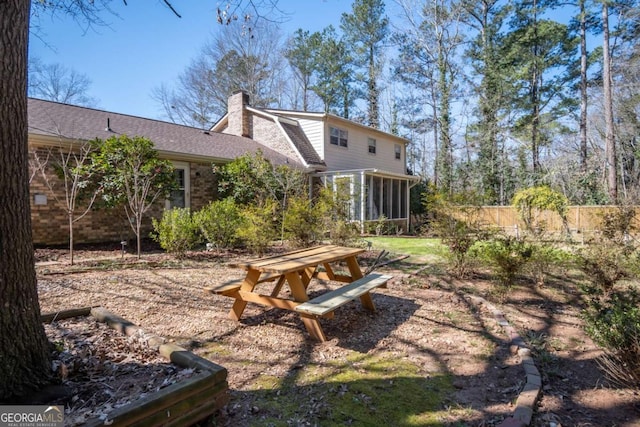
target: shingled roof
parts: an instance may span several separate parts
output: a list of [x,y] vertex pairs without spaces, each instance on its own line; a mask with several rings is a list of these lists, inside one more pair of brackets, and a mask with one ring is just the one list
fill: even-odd
[[53,137],[60,137],[71,140],[92,140],[96,138],[106,139],[112,136],[124,135],[145,137],[151,140],[160,154],[169,158],[178,158],[200,159],[213,162],[227,162],[245,154],[261,150],[265,157],[276,164],[289,164],[293,166],[302,166],[295,160],[287,157],[249,138],[214,132],[172,123],[61,103],[30,98],[28,98],[28,122],[29,134]]
[[320,157],[312,145],[304,132],[296,121],[296,125],[281,121],[280,122],[287,135],[296,148],[306,163],[310,165],[315,165],[326,166],[325,162]]

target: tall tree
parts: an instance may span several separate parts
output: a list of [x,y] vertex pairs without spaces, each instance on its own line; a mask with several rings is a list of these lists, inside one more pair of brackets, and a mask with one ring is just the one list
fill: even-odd
[[0,1],[0,56],[2,63],[0,70],[0,151],[0,200],[4,201],[0,206],[0,299],[2,306],[0,313],[0,402],[15,396],[21,396],[48,383],[51,376],[48,352],[48,343],[40,317],[31,231],[28,166],[27,137],[27,53],[28,42],[30,1],[18,0]]
[[614,125],[613,102],[611,68],[610,39],[609,26],[609,9],[608,0],[603,0],[602,5],[603,47],[603,64],[602,68],[603,82],[603,96],[605,127],[606,162],[607,170],[608,195],[611,203],[617,203],[618,199],[617,168],[617,158]]
[[500,53],[502,40],[500,32],[506,15],[509,9],[497,0],[475,1],[469,0],[462,3],[467,15],[466,23],[477,32],[476,37],[472,39],[466,54],[470,58],[473,72],[479,79],[479,83],[475,87],[475,93],[477,97],[477,112],[478,120],[471,128],[472,136],[477,142],[477,162],[476,169],[480,178],[480,186],[483,190],[484,203],[493,204],[498,203],[505,204],[503,176],[501,167],[500,130],[500,118],[504,103],[502,84],[504,80],[502,74],[502,62]]
[[[457,0],[432,0],[415,9],[415,4],[407,0],[400,0],[406,25],[403,29],[406,52],[414,52],[413,58],[424,67],[425,72],[420,72],[422,83],[427,82],[428,95],[431,99],[434,120],[437,126],[434,136],[436,143],[436,160],[434,176],[434,183],[442,192],[449,193],[453,192],[454,172],[453,164],[454,160],[452,136],[452,102],[457,89],[456,83],[459,70],[456,61],[463,40],[460,27],[462,16],[462,10]],[[420,66],[412,66],[412,70],[419,71]],[[405,57],[410,60],[411,55]]]
[[314,73],[316,66],[316,59],[321,40],[319,33],[310,34],[309,31],[298,29],[289,39],[284,53],[295,76],[302,88],[302,111],[308,111],[309,105],[309,95],[311,90]]
[[42,63],[38,58],[31,58],[29,61],[28,95],[32,97],[64,103],[91,107],[97,104],[97,101],[88,94],[91,82],[88,76],[71,69],[59,63],[47,64]]
[[542,147],[548,144],[551,139],[549,134],[551,127],[559,124],[558,120],[568,114],[575,105],[574,93],[569,92],[577,76],[575,72],[574,54],[578,40],[571,36],[568,26],[548,19],[541,19],[546,9],[540,0],[523,0],[515,4],[515,13],[511,22],[511,30],[506,37],[504,58],[509,62],[508,81],[511,88],[510,100],[515,116],[513,134],[529,148],[531,163],[531,181],[525,185],[537,184],[541,179],[542,171],[540,155]]
[[382,48],[388,35],[389,20],[385,15],[385,3],[381,0],[355,0],[352,7],[352,13],[343,13],[341,20],[341,28],[348,44],[354,48],[354,58],[357,65],[366,69],[362,79],[366,86],[367,115],[368,125],[378,129],[380,124],[379,115],[379,101],[380,91],[378,85],[378,80],[384,64]]
[[334,27],[330,25],[320,33],[320,43],[316,59],[316,78],[312,90],[324,102],[324,112],[330,112],[348,118],[355,99],[352,87],[352,67],[353,61],[346,43],[338,38]]

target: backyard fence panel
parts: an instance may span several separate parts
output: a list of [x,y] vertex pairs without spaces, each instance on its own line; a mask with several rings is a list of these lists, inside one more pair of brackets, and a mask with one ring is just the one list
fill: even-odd
[[[515,208],[510,206],[483,206],[476,209],[461,209],[456,212],[460,219],[470,220],[472,211],[475,218],[483,225],[497,227],[507,232],[517,232],[524,229],[524,224]],[[594,231],[600,228],[603,214],[614,212],[618,207],[614,206],[569,206],[567,213],[567,226],[572,233],[584,233],[592,235]],[[545,211],[540,213],[537,219],[545,222],[546,230],[552,233],[561,233],[565,231],[565,226],[560,215],[551,211]],[[635,233],[640,232],[640,215],[635,216],[633,223]],[[634,207],[637,212],[638,207]]]

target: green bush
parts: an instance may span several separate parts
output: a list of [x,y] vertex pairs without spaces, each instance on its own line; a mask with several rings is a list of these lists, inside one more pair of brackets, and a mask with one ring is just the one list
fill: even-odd
[[626,206],[618,206],[617,208],[611,211],[606,211],[600,216],[599,229],[604,238],[617,243],[626,244],[629,234],[635,230],[633,222],[636,214],[635,208]]
[[307,247],[320,238],[322,234],[322,220],[323,210],[321,206],[314,206],[308,197],[297,197],[290,198],[284,217],[284,229],[286,236],[292,243],[295,247]]
[[199,243],[199,237],[197,231],[197,227],[192,219],[189,208],[175,208],[170,210],[165,210],[160,221],[154,218],[152,221],[154,230],[151,236],[154,240],[160,244],[161,248],[170,253],[180,257],[184,256],[185,253]]
[[576,258],[578,267],[584,272],[591,284],[597,288],[599,292],[610,293],[613,289],[617,282],[629,276],[632,268],[633,250],[630,246],[619,245],[609,241],[603,241],[590,244],[576,251]]
[[238,228],[237,235],[246,246],[253,252],[259,255],[263,254],[271,243],[277,236],[274,219],[277,214],[277,203],[273,201],[267,201],[261,206],[247,206],[243,208],[241,212],[242,220],[242,225]]
[[240,210],[233,199],[230,197],[225,199],[211,202],[205,207],[194,214],[194,220],[205,240],[209,243],[213,244],[217,249],[234,247],[238,240],[238,231],[243,221]]
[[358,222],[351,221],[350,216],[351,205],[352,201],[350,197],[349,193],[334,193],[328,188],[323,188],[315,201],[315,208],[318,209],[322,216],[322,225],[323,235],[327,236],[332,244],[347,246],[359,246],[362,241]]
[[554,267],[565,267],[570,265],[573,259],[572,255],[568,252],[564,250],[551,245],[540,243],[530,243],[531,254],[525,266],[527,270],[534,278],[537,286],[543,286],[547,275],[551,272]]
[[491,231],[483,228],[478,219],[478,207],[471,205],[463,206],[440,195],[428,193],[425,197],[425,204],[432,213],[433,217],[431,224],[432,231],[441,238],[442,242],[448,249],[447,255],[450,265],[449,271],[456,276],[463,277],[469,274],[473,269],[474,260],[469,251],[479,241],[489,238]]
[[520,217],[524,223],[526,230],[536,237],[541,237],[546,232],[547,224],[542,218],[543,212],[548,211],[557,213],[560,217],[563,223],[565,229],[568,233],[568,225],[566,217],[568,206],[568,201],[567,197],[547,186],[537,186],[520,190],[515,194],[512,201],[512,205],[518,212]]
[[594,296],[589,300],[587,307],[583,312],[586,331],[595,342],[606,350],[606,355],[599,360],[601,366],[612,381],[621,385],[629,387],[640,388],[640,297],[634,288],[621,291],[616,291],[604,297]]
[[493,269],[496,276],[500,282],[508,287],[514,282],[518,275],[522,272],[524,267],[531,258],[533,254],[533,246],[524,240],[511,236],[496,236],[490,240],[477,242],[473,245],[471,253],[488,264]]

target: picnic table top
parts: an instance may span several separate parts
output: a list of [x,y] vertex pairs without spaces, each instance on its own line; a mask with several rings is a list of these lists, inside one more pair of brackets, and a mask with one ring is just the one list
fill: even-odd
[[254,270],[279,274],[284,274],[305,269],[305,268],[333,262],[353,257],[363,252],[367,249],[361,248],[346,247],[334,245],[321,245],[313,247],[253,260],[231,263],[230,266],[247,270]]

